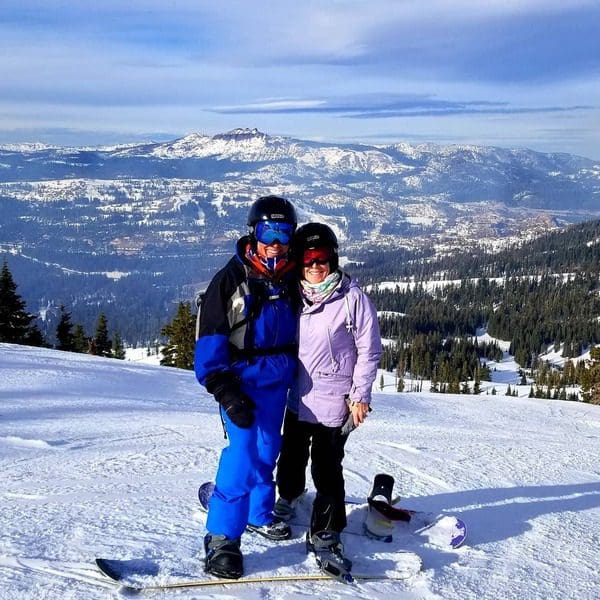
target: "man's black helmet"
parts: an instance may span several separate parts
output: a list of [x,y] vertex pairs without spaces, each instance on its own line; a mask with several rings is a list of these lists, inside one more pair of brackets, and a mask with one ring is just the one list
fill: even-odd
[[291,202],[281,197],[271,195],[258,198],[252,205],[249,211],[247,225],[252,228],[260,221],[276,221],[289,223],[295,226],[297,225],[297,218],[295,209]]
[[292,245],[292,249],[293,255],[298,264],[302,264],[302,258],[303,254],[306,250],[320,248],[328,248],[331,252],[330,267],[332,272],[338,268],[338,241],[336,235],[330,227],[321,223],[308,223],[298,228],[295,234]]

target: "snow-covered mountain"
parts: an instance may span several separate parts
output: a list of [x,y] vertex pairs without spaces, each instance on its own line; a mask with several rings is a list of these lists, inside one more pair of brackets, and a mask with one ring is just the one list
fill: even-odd
[[321,220],[334,227],[344,252],[403,246],[436,248],[445,253],[471,246],[505,244],[574,222],[600,217],[600,164],[581,157],[488,147],[395,144],[384,146],[312,142],[265,134],[255,129],[239,129],[213,136],[194,134],[166,143],[132,144],[99,148],[62,148],[37,144],[0,146],[0,253],[10,253],[17,280],[35,312],[58,303],[96,305],[142,295],[147,289],[169,290],[157,302],[192,297],[186,290],[209,278],[239,235],[245,232],[248,206],[258,196],[272,193],[285,196],[297,205],[300,221]]
[[[157,560],[177,572],[202,575],[202,541],[205,517],[199,510],[196,495],[199,484],[213,478],[221,448],[225,445],[215,401],[196,383],[193,372],[0,343],[0,450],[2,478],[0,522],[0,599],[81,598],[88,600],[112,597],[118,589],[93,570],[93,557]],[[307,582],[210,589],[202,598],[385,598],[471,600],[509,598],[533,600],[594,600],[600,587],[597,553],[600,524],[600,473],[598,462],[600,407],[577,403],[489,395],[461,396],[393,392],[392,381],[380,392],[378,377],[371,416],[349,439],[344,463],[347,498],[363,503],[376,472],[392,473],[404,506],[440,513],[459,513],[470,527],[466,545],[457,550],[442,549],[425,536],[414,535],[397,525],[392,544],[356,542],[351,534],[345,536],[356,570],[394,570],[403,550],[416,552],[423,559],[423,571],[409,581],[360,583],[349,587],[335,582]],[[242,542],[248,574],[292,573],[313,568],[303,551],[302,529],[296,526],[294,539],[278,545],[245,533]],[[199,598],[198,590],[151,594],[153,598]],[[361,507],[349,506],[351,526],[360,526]],[[503,370],[492,384],[500,390],[509,373]]]
[[[381,146],[326,144],[267,135],[255,129],[239,129],[213,136],[195,134],[170,142],[93,149],[62,148],[40,145],[0,146],[0,195],[4,216],[0,242],[37,246],[37,231],[23,240],[22,222],[39,223],[67,238],[92,230],[94,250],[108,246],[113,251],[139,252],[155,245],[168,249],[174,242],[182,247],[209,238],[217,244],[243,231],[245,212],[252,199],[271,192],[289,197],[298,207],[302,220],[322,219],[332,224],[347,247],[358,247],[430,244],[432,239],[441,242],[477,243],[490,238],[518,237],[532,230],[600,216],[600,165],[582,157],[489,147],[416,145],[402,144]],[[137,242],[121,244],[122,240],[134,238]]]

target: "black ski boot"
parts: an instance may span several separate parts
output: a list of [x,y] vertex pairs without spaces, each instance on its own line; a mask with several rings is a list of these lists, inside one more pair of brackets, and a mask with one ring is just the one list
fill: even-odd
[[239,579],[243,574],[243,557],[240,548],[240,540],[228,538],[222,535],[215,535],[207,534],[204,539],[204,544],[206,556],[205,561],[205,571],[218,577],[230,579]]
[[289,539],[292,537],[292,532],[290,526],[282,520],[278,519],[274,519],[272,522],[261,526],[252,524],[247,525],[246,530],[260,535],[268,539],[275,541],[281,541]]
[[295,508],[296,500],[289,501],[281,497],[279,497],[275,503],[273,511],[273,515],[276,520],[288,522],[296,517],[296,512]]
[[354,581],[351,574],[352,562],[343,555],[343,546],[340,540],[340,533],[328,530],[318,532],[312,535],[307,531],[306,542],[307,553],[312,553],[315,557],[317,564],[323,573],[343,582],[348,583]]

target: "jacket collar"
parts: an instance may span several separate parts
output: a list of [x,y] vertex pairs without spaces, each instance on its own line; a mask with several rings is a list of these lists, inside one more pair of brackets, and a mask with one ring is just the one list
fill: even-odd
[[236,250],[237,257],[247,269],[259,277],[275,281],[279,281],[288,273],[294,270],[295,266],[294,262],[288,258],[283,258],[278,262],[275,270],[270,270],[258,257],[255,253],[250,252],[252,245],[250,236],[244,236],[237,241]]

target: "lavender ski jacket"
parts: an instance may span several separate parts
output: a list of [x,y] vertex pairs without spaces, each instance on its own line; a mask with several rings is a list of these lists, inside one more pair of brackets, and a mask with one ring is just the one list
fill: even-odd
[[349,413],[347,400],[370,403],[372,385],[376,377],[377,369],[382,350],[377,314],[374,306],[355,281],[344,273],[339,285],[330,297],[322,303],[310,305],[304,300],[299,319],[299,371],[294,385],[288,397],[288,408],[298,414],[299,420],[334,427],[342,425]]

